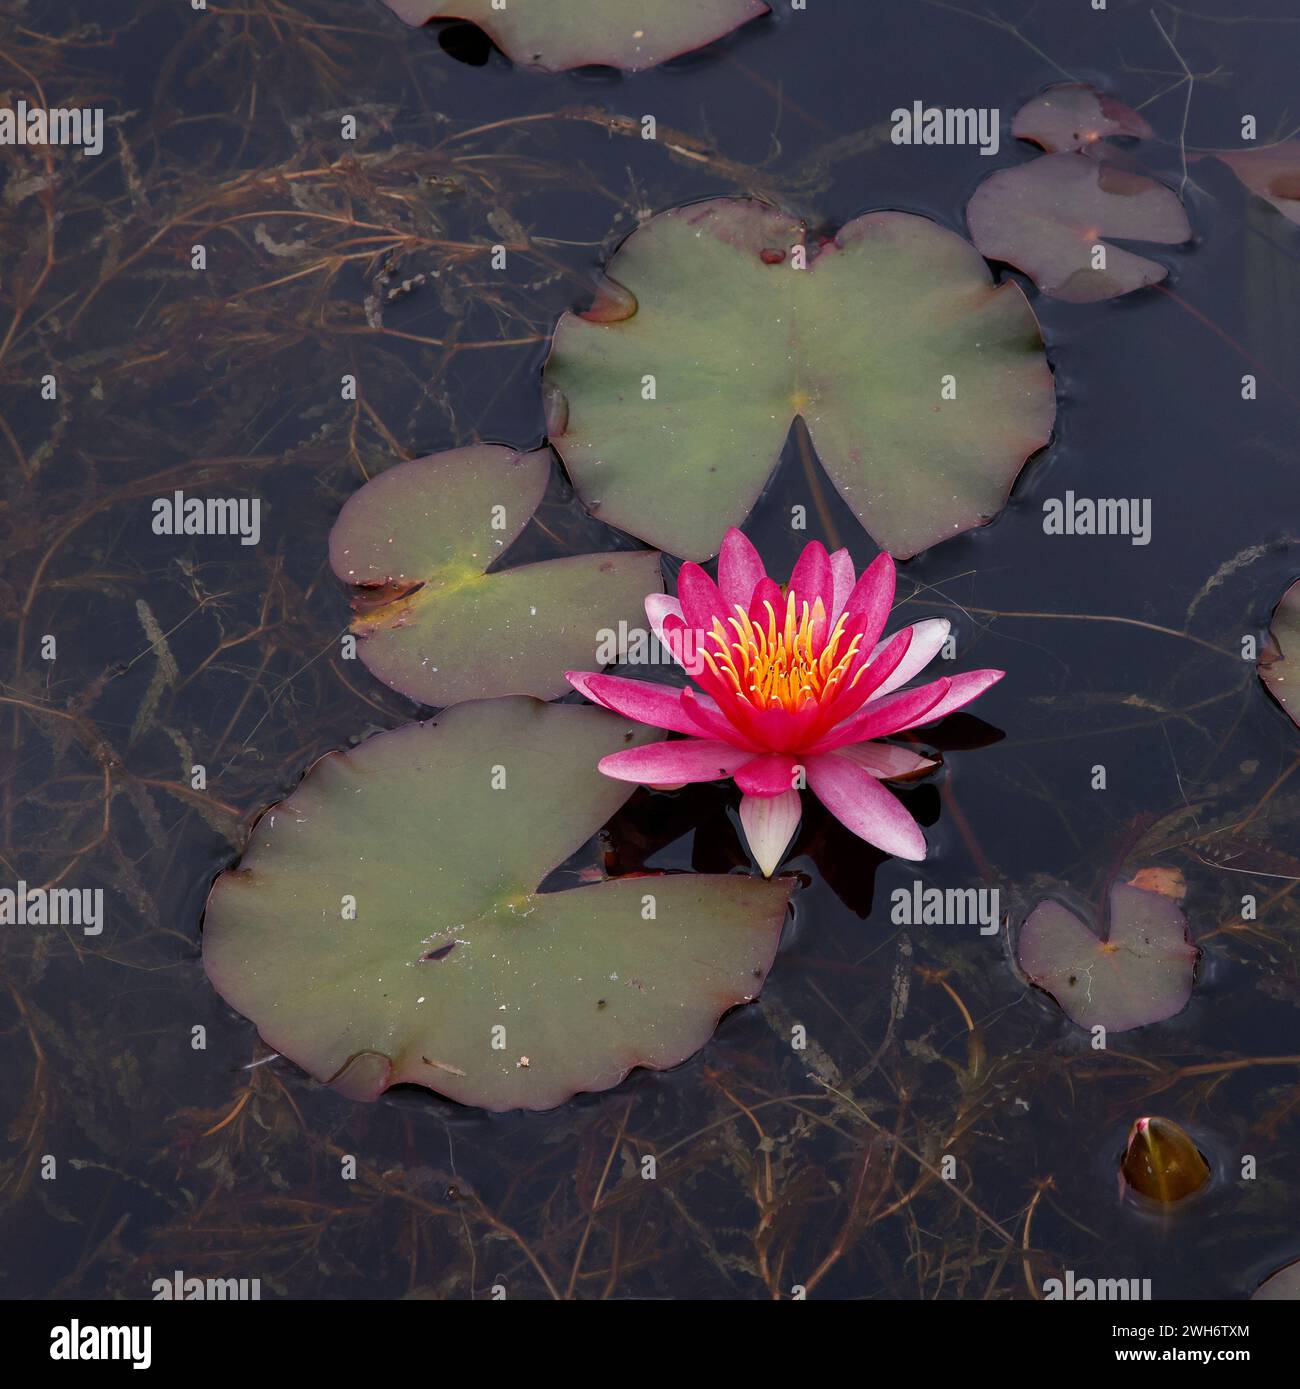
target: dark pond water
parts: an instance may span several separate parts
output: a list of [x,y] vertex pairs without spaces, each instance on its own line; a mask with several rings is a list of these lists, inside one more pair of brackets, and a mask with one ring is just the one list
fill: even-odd
[[[1057,430],[994,524],[929,550],[901,567],[902,616],[950,616],[965,665],[1005,667],[1008,679],[934,737],[949,759],[940,779],[907,793],[933,846],[922,869],[877,856],[821,812],[809,813],[789,864],[801,877],[781,951],[760,1003],[729,1014],[707,1049],[683,1066],[540,1115],[486,1116],[413,1089],[354,1105],[267,1051],[205,981],[198,950],[204,897],[262,807],[289,791],[318,756],[420,713],[338,654],[348,606],[326,563],[326,536],[342,501],[389,462],[480,439],[532,447],[545,437],[538,380],[550,330],[641,216],[708,195],[758,194],[828,230],[875,207],[920,212],[957,231],[978,181],[1031,155],[1006,132],[1017,106],[1053,81],[1093,80],[1141,109],[1157,130],[1143,166],[1178,187],[1187,152],[1229,144],[1250,112],[1267,140],[1291,133],[1300,30],[1290,3],[939,4],[812,0],[652,73],[547,76],[516,69],[464,25],[406,31],[376,0],[242,0],[199,14],[164,0],[0,4],[0,83],[10,95],[105,106],[114,123],[99,159],[56,158],[50,193],[32,151],[0,149],[0,453],[4,453],[0,878],[106,890],[103,935],[8,925],[0,930],[0,1293],[145,1297],[159,1275],[258,1277],[264,1295],[712,1297],[1030,1298],[1049,1276],[1151,1278],[1156,1297],[1239,1297],[1300,1251],[1300,950],[1297,734],[1240,654],[1297,572],[1298,232],[1216,163],[1190,163],[1184,193],[1196,241],[1157,255],[1172,268],[1166,287],[1083,307],[1031,293],[1061,396]],[[1104,1053],[1014,972],[1004,936],[890,923],[895,886],[996,887],[1014,924],[1048,891],[1098,905],[1114,877],[1154,863],[1181,869],[1202,964],[1190,1006],[1170,1022],[1113,1037]],[[635,795],[605,834],[616,868],[743,868],[732,787]],[[848,545],[861,566],[875,549],[795,437],[747,529],[782,578],[806,538]],[[1120,1202],[1115,1169],[1129,1123],[1151,1111],[1188,1126],[1216,1170],[1210,1190],[1167,1217]],[[262,497],[261,544],[154,536],[149,501],[178,487]],[[913,102],[1002,110],[1002,151],[891,145],[889,112]],[[1041,503],[1065,493],[1151,499],[1152,542],[1044,535]],[[518,558],[636,543],[583,516],[559,470]],[[471,249],[501,238],[520,248],[490,282]],[[654,113],[658,142],[609,127]],[[344,372],[363,382],[361,403],[338,399]],[[204,276],[188,268],[193,244],[210,248]],[[658,1155],[658,1180],[638,1178],[641,1155]],[[355,144],[337,139],[345,113],[359,119]],[[809,506],[808,533],[787,525],[796,504]],[[210,768],[207,791],[190,790],[194,762]]]

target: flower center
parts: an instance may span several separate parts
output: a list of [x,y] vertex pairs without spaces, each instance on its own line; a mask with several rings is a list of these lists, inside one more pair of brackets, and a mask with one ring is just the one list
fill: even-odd
[[[736,697],[758,710],[781,708],[795,713],[811,704],[821,704],[842,686],[859,650],[861,634],[845,644],[846,617],[842,614],[824,643],[827,615],[820,597],[811,606],[789,591],[781,623],[771,601],[764,600],[767,624],[755,621],[739,603],[725,625],[716,617],[708,637],[716,649],[699,653],[713,674],[733,691]],[[865,666],[854,675],[847,688],[855,686]]]

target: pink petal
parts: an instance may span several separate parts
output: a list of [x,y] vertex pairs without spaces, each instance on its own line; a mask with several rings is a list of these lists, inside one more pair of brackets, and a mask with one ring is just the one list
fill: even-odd
[[718,587],[729,616],[737,605],[747,610],[756,586],[766,575],[763,563],[756,548],[739,529],[732,527],[727,531],[722,544],[718,564]]
[[645,600],[645,610],[653,633],[663,645],[667,646],[663,632],[664,619],[670,615],[682,618],[681,605],[677,598],[661,593],[655,593],[647,596]]
[[913,638],[912,628],[904,628],[874,652],[857,684],[849,693],[855,696],[861,696],[857,703],[862,704],[869,698],[878,698],[880,686],[887,682],[906,658]]
[[793,789],[799,764],[790,754],[774,754],[755,758],[738,771],[735,777],[736,783],[747,796],[774,797]]
[[892,605],[895,591],[895,569],[892,557],[883,551],[862,574],[845,604],[845,611],[851,615],[860,616],[864,619],[864,648],[873,647],[882,633]]
[[[951,623],[946,619],[929,619],[911,625],[912,640],[904,659],[891,675],[878,686],[876,693],[878,698],[904,685],[928,665],[940,651],[949,634]],[[887,642],[882,641],[873,652],[873,660],[885,646]]]
[[740,819],[746,841],[763,875],[770,878],[794,838],[801,818],[801,799],[798,791],[788,790],[779,795],[766,797],[743,796],[740,805]]
[[612,778],[650,785],[681,785],[730,777],[753,758],[753,752],[741,751],[721,741],[690,738],[680,741],[666,741],[628,749],[603,757],[598,764],[599,770]]
[[896,745],[879,742],[865,742],[838,748],[835,755],[851,760],[879,779],[898,779],[916,776],[937,766],[937,760],[923,756]]
[[896,726],[891,732],[899,732],[925,724],[933,723],[968,704],[1004,677],[1005,672],[993,669],[982,669],[954,675],[947,682],[949,688],[945,695],[925,713],[904,724]]
[[856,835],[892,855],[914,861],[924,860],[927,851],[924,835],[908,811],[868,770],[837,754],[826,754],[809,759],[806,764],[809,787],[827,809]]
[[711,675],[702,654],[713,649],[712,644],[697,630],[688,626],[682,618],[672,613],[666,613],[662,619],[661,628],[661,640],[676,662],[693,678],[714,688],[718,682]]
[[750,602],[748,614],[755,626],[760,627],[765,633],[769,628],[769,618],[766,604],[770,604],[775,617],[778,631],[782,630],[786,605],[779,585],[772,579],[764,577],[756,588]]
[[945,677],[925,685],[871,700],[856,714],[837,726],[809,752],[816,753],[829,752],[846,745],[874,738],[882,738],[924,721],[926,716],[947,695],[951,682]]
[[[730,720],[717,703],[706,695],[688,689],[681,691],[681,708],[686,717],[694,726],[679,730],[697,737],[701,735],[750,751],[758,751],[762,748],[749,734],[744,727]],[[733,701],[727,708],[733,707],[739,701]]]
[[829,615],[834,603],[834,583],[830,560],[824,546],[820,542],[814,541],[806,545],[794,567],[787,590],[794,593],[796,602],[796,619],[802,616],[802,606],[806,601],[811,611],[817,599],[821,599],[825,613]]
[[856,576],[852,559],[847,549],[843,548],[831,554],[829,558],[832,570],[834,599],[829,615],[832,627],[842,612],[855,585]]
[[635,721],[665,730],[698,736],[700,730],[682,707],[683,689],[620,677],[583,672],[566,672],[566,678],[573,687],[593,702]]
[[677,587],[684,620],[688,626],[706,633],[712,630],[715,620],[721,620],[725,627],[727,610],[718,587],[697,563],[686,562],[679,571]]
[[[835,688],[817,707],[816,716],[802,729],[799,742],[787,745],[806,747],[818,743],[831,730],[861,710],[874,698],[877,683],[887,677],[904,657],[911,639],[911,628],[904,628],[889,642],[877,649],[880,654],[870,663],[859,654]],[[850,642],[856,620],[849,623],[846,634]]]

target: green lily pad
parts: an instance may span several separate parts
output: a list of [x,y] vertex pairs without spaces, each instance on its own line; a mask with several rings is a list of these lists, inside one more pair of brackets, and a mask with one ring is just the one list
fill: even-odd
[[431,721],[376,735],[353,750],[322,758],[290,797],[260,817],[240,865],[219,877],[208,901],[203,934],[204,968],[223,998],[253,1021],[268,1044],[353,1099],[371,1099],[395,1083],[418,1083],[464,1103],[496,1110],[553,1108],[576,1092],[614,1087],[634,1066],[673,1067],[705,1045],[723,1011],[757,996],[776,952],[791,885],[738,876],[644,875],[554,892],[538,890],[544,879],[592,836],[632,791],[595,770],[599,757],[656,735],[603,710],[516,698],[463,704]]
[[1033,313],[1014,283],[994,288],[987,266],[967,242],[922,216],[876,212],[849,222],[831,242],[809,244],[805,224],[766,204],[747,199],[715,199],[661,213],[631,235],[609,264],[610,287],[590,313],[562,317],[545,370],[550,434],[585,502],[598,516],[677,555],[701,561],[716,552],[727,527],[743,523],[777,463],[794,418],[802,415],[828,476],[877,543],[901,558],[991,518],[1004,504],[1024,460],[1049,439],[1055,410],[1052,380]]
[[399,464],[371,480],[347,501],[330,535],[330,560],[337,577],[353,586],[358,653],[373,675],[408,697],[433,707],[496,695],[531,694],[547,700],[568,690],[563,671],[592,663],[602,629],[617,631],[619,621],[643,625],[644,597],[662,589],[657,553],[628,551],[568,557],[485,573],[523,529],[544,494],[552,463],[549,449],[522,454],[500,446],[478,445]]
[[405,23],[419,26],[431,20],[455,18],[474,22],[513,62],[553,72],[586,65],[606,65],[632,71],[645,69],[712,42],[750,20],[770,12],[764,0],[508,0],[504,7],[489,0],[384,0]]
[[1300,140],[1292,140],[1265,147],[1235,151],[1218,151],[1212,156],[1224,162],[1250,191],[1263,198],[1292,223],[1300,225]]
[[1289,587],[1274,611],[1270,628],[1271,649],[1261,655],[1257,669],[1266,686],[1294,723],[1300,726],[1300,579]]
[[1012,124],[1012,136],[1036,143],[1049,152],[1090,151],[1096,153],[1105,148],[1099,143],[1112,136],[1150,138],[1153,133],[1148,123],[1127,105],[1087,84],[1062,84],[1048,88],[1017,111]]
[[1111,889],[1109,929],[1104,940],[1064,904],[1048,898],[1037,905],[1023,924],[1018,945],[1019,965],[1034,984],[1051,994],[1073,1022],[1086,1029],[1101,1025],[1109,1032],[1118,1032],[1164,1020],[1182,1010],[1190,996],[1199,951],[1189,940],[1186,920],[1176,904],[1166,895],[1118,883]]
[[1093,302],[1123,295],[1165,279],[1168,272],[1164,265],[1113,245],[1104,244],[1104,267],[1094,266],[1095,248],[1112,237],[1177,245],[1191,238],[1191,229],[1181,202],[1172,190],[1152,180],[1076,153],[1048,154],[989,176],[976,190],[966,209],[970,235],[985,257],[1010,263],[1025,272],[1044,293],[1069,302]]

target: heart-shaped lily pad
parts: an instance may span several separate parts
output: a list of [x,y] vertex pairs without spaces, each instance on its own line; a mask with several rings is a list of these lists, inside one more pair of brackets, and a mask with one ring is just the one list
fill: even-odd
[[977,188],[966,209],[971,237],[985,256],[1012,264],[1027,273],[1044,293],[1070,302],[1092,302],[1122,295],[1165,279],[1166,266],[1105,242],[1109,237],[1178,245],[1190,239],[1191,229],[1181,202],[1170,189],[1150,179],[1074,152],[1043,156],[992,175]]
[[1015,137],[1037,143],[1048,152],[1097,151],[1100,142],[1111,136],[1151,137],[1153,133],[1147,122],[1127,105],[1087,84],[1063,84],[1048,88],[1020,109],[1013,120],[1012,132]]
[[612,815],[632,789],[597,772],[599,757],[655,736],[603,710],[512,698],[460,705],[429,723],[409,725],[320,760],[293,794],[259,819],[240,865],[218,878],[208,902],[203,937],[204,966],[221,995],[254,1022],[269,1045],[353,1098],[371,1099],[396,1082],[417,1082],[462,1102],[497,1109],[554,1107],[578,1091],[611,1088],[635,1066],[671,1068],[703,1046],[725,1010],[756,996],[775,955],[791,885],[739,876],[645,875],[549,893],[538,886]]
[[617,632],[619,622],[642,624],[644,598],[662,588],[657,553],[640,551],[574,556],[485,573],[523,528],[545,493],[551,465],[549,449],[521,454],[500,446],[478,445],[399,464],[374,478],[347,501],[330,535],[330,559],[336,575],[355,589],[353,632],[359,639],[359,654],[372,673],[393,688],[426,705],[443,706],[468,699],[522,693],[549,699],[568,690],[563,671],[591,662],[603,630]]
[[1199,950],[1189,941],[1186,919],[1169,897],[1121,883],[1111,888],[1109,930],[1103,940],[1068,907],[1050,898],[1039,903],[1026,919],[1020,933],[1018,952],[1019,964],[1032,982],[1052,995],[1072,1021],[1086,1029],[1101,1025],[1109,1032],[1118,1032],[1160,1021],[1181,1011],[1190,997]]
[[1274,697],[1295,723],[1300,727],[1300,580],[1296,580],[1287,590],[1274,611],[1269,632],[1272,649],[1262,654],[1257,667],[1261,678]]
[[1034,315],[1016,285],[993,286],[987,266],[966,241],[923,217],[894,212],[873,212],[846,225],[831,242],[809,244],[804,223],[762,202],[718,198],[661,213],[632,234],[609,264],[611,288],[590,315],[564,315],[545,370],[551,436],[587,505],[599,516],[675,554],[699,560],[716,553],[726,529],[745,520],[779,458],[794,417],[803,416],[826,472],[879,545],[902,557],[987,520],[1001,508],[1025,459],[1048,440],[1055,412],[1053,385]]
[[1271,146],[1232,152],[1220,151],[1213,156],[1225,163],[1248,189],[1266,200],[1291,222],[1300,225],[1300,140],[1290,140]]
[[633,71],[645,69],[714,41],[745,23],[770,11],[764,0],[504,0],[384,0],[387,5],[406,23],[417,26],[435,19],[462,18],[479,26],[512,61],[552,72],[587,65],[606,65]]

